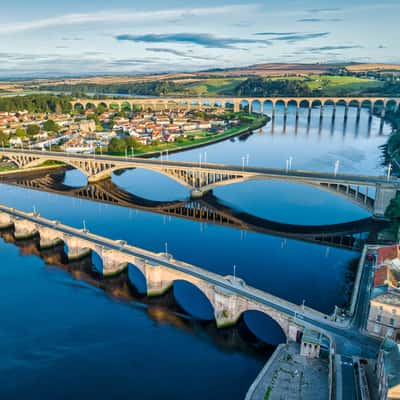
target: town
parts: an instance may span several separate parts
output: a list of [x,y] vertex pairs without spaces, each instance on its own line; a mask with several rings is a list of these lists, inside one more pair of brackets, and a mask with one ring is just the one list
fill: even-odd
[[98,111],[92,108],[83,109],[69,113],[36,113],[23,110],[16,112],[0,112],[0,141],[2,146],[48,150],[57,150],[72,153],[84,153],[89,154],[107,152],[118,154],[132,154],[136,151],[140,153],[157,150],[158,146],[175,143],[190,145],[198,140],[209,140],[233,128],[243,126],[243,117],[239,113],[225,112],[221,109],[208,108],[203,111],[187,110],[133,111],[117,111],[103,107],[98,107]]

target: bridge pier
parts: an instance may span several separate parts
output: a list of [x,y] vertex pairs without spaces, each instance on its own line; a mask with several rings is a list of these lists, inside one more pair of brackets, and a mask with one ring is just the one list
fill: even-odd
[[152,264],[151,262],[145,261],[143,267],[144,265],[144,275],[146,279],[147,291],[147,295],[150,297],[157,296],[161,296],[171,288],[173,284],[173,279],[169,275],[164,267],[156,264]]
[[59,237],[58,232],[48,228],[40,227],[39,226],[38,232],[39,230],[40,242],[40,249],[49,249],[54,247],[62,243],[62,239]]
[[109,277],[118,275],[128,268],[128,263],[123,261],[122,254],[116,251],[112,250],[104,250],[101,255],[103,266],[103,277]]
[[386,210],[389,205],[391,200],[395,198],[397,194],[397,190],[392,187],[385,187],[379,184],[378,184],[376,188],[376,192],[374,204],[374,217],[379,218],[384,218]]
[[80,239],[72,236],[67,235],[63,237],[63,240],[68,249],[67,256],[68,260],[71,261],[76,261],[91,255],[92,250]]
[[14,224],[13,220],[12,220],[11,216],[5,213],[0,213],[0,230],[3,230],[11,228]]
[[18,218],[15,218],[13,222],[14,222],[14,236],[16,240],[20,240],[29,239],[37,235],[38,231],[36,226],[33,222],[26,220],[22,220]]

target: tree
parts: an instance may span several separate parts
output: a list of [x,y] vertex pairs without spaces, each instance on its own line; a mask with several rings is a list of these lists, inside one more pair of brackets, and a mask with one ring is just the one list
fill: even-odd
[[9,138],[7,134],[5,134],[1,129],[0,132],[0,142],[1,146],[7,145],[9,141]]
[[35,124],[30,124],[32,125],[29,125],[26,132],[28,136],[32,137],[33,136],[34,136],[40,132],[40,130],[39,126]]
[[26,137],[27,132],[23,127],[22,129],[21,127],[16,129],[16,136],[22,139]]
[[130,136],[128,136],[124,138],[125,144],[128,149],[134,148],[135,149],[139,147],[140,147],[140,143],[136,140]]
[[49,119],[49,120],[46,121],[43,126],[44,130],[50,132],[58,132],[60,129],[59,125],[54,122],[54,121]]
[[114,153],[124,153],[127,147],[125,141],[122,139],[116,138],[112,138],[109,144],[108,148],[109,152]]

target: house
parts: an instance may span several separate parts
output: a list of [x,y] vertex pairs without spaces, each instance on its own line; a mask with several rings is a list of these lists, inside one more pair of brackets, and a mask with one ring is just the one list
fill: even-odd
[[391,338],[389,339],[400,340],[400,287],[399,289],[400,273],[399,246],[385,246],[378,249],[377,256],[377,267],[374,272],[373,283],[370,299],[367,326],[367,331],[377,336]]
[[381,345],[378,356],[376,366],[376,371],[378,383],[379,400],[389,400],[400,399],[400,345],[394,341],[388,338],[385,338]]

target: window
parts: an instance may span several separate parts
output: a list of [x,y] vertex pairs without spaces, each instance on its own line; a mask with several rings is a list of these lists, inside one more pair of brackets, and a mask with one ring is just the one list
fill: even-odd
[[374,332],[377,334],[379,334],[381,329],[380,325],[376,324],[374,326]]
[[394,328],[390,328],[387,330],[387,334],[389,337],[393,337],[394,330],[392,329]]
[[377,315],[376,317],[376,321],[379,322],[381,322],[381,315]]
[[395,315],[396,315],[397,311],[396,309],[392,309],[392,314]]
[[392,318],[390,318],[390,323],[388,324],[393,325],[394,325],[394,319]]

